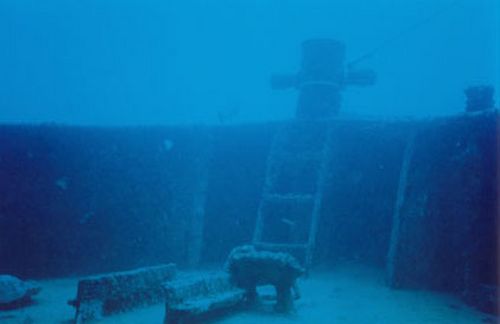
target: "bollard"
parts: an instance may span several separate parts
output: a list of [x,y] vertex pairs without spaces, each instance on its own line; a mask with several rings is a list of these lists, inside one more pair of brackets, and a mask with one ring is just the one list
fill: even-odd
[[337,115],[341,106],[341,91],[347,86],[355,85],[358,86],[367,86],[375,84],[375,75],[372,70],[345,69],[345,46],[342,42],[331,39],[311,39],[302,42],[302,58],[300,71],[295,75],[274,75],[271,79],[272,88],[277,90],[294,87],[299,90],[299,95],[296,114],[296,119],[328,119]]
[[494,108],[494,98],[493,100],[494,92],[494,88],[491,86],[480,85],[482,86],[473,86],[469,87],[464,91],[467,98],[466,103],[466,112],[474,112],[488,110]]

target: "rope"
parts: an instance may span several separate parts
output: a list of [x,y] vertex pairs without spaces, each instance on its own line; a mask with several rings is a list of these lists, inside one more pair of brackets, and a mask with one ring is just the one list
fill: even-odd
[[415,23],[411,25],[407,28],[396,34],[392,37],[386,40],[381,43],[376,47],[355,59],[351,60],[348,64],[348,67],[351,68],[356,65],[363,61],[372,57],[379,52],[384,49],[392,45],[401,39],[405,36],[417,30],[421,27],[424,26],[440,16],[446,13],[463,1],[464,0],[455,0],[447,5],[437,10],[430,15]]

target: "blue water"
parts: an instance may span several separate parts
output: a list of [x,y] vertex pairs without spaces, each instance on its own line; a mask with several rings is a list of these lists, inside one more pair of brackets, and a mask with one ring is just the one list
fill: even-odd
[[[498,109],[500,82],[500,3],[496,0],[117,0],[0,0],[0,275],[9,274],[43,288],[37,296],[6,302],[5,281],[0,280],[0,323],[70,323],[86,303],[78,281],[91,275],[126,276],[157,265],[176,264],[178,277],[158,280],[155,274],[128,281],[114,278],[115,288],[90,291],[104,294],[89,301],[105,300],[103,323],[159,323],[165,318],[165,295],[158,282],[182,286],[186,277],[216,271],[228,287],[250,289],[223,268],[233,248],[253,243],[250,260],[239,276],[258,277],[259,283],[286,286],[281,281],[301,273],[302,298],[284,315],[275,313],[274,301],[265,298],[247,308],[215,313],[213,323],[493,323],[497,321],[498,275]],[[157,298],[151,307],[138,310],[129,308]],[[199,289],[210,298],[222,296]],[[299,293],[295,286],[280,291]]]
[[230,0],[205,1],[201,0],[140,1],[60,0],[43,1],[29,0],[1,0],[0,5],[0,122],[46,122],[107,125],[201,123],[219,123],[221,113],[231,122],[278,120],[294,116],[295,91],[275,92],[269,88],[269,78],[274,73],[294,73],[298,70],[301,41],[310,38],[335,38],[347,43],[347,61],[356,58],[389,41],[388,45],[362,63],[363,67],[373,68],[379,77],[376,86],[364,89],[350,89],[345,96],[345,115],[428,115],[456,113],[463,109],[463,89],[470,84],[499,84],[498,47],[498,0],[426,0],[422,1],[362,0],[318,0],[264,1]]

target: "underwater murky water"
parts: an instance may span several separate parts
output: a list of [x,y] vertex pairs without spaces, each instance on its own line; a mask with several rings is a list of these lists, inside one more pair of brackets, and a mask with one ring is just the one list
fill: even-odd
[[498,50],[499,1],[449,0],[402,1],[376,0],[302,0],[276,1],[220,0],[124,1],[104,0],[0,0],[0,275],[0,323],[380,323],[495,323],[498,319],[498,124],[499,55]]

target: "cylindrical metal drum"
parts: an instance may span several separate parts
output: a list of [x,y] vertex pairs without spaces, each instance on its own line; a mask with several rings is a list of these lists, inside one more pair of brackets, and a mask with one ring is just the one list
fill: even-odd
[[338,41],[329,39],[313,39],[305,41],[302,45],[302,61],[301,70],[298,75],[297,80],[297,86],[300,92],[296,117],[300,119],[321,119],[330,118],[336,115],[340,109],[341,97],[340,91],[343,85],[344,79],[344,64],[345,48],[344,44]]
[[486,110],[494,108],[494,88],[491,86],[473,86],[466,89],[465,92],[467,98],[466,107],[466,112],[472,112]]
[[345,45],[341,42],[329,39],[310,39],[312,40],[307,40],[302,43],[302,58],[300,76],[300,83],[303,84],[311,82],[332,83],[340,85],[343,81],[344,73]]

